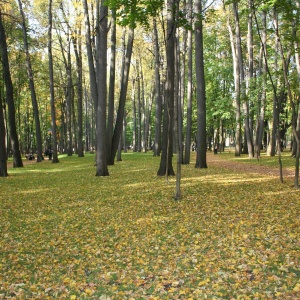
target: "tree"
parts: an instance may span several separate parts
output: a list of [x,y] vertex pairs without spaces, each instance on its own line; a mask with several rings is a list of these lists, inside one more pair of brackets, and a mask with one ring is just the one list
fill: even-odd
[[52,163],[57,163],[59,162],[57,150],[57,137],[56,116],[55,98],[54,89],[53,61],[52,48],[52,0],[49,0],[48,15],[48,48],[49,70],[50,95],[51,117],[51,127],[52,145],[52,149],[49,150],[53,152],[52,159]]
[[115,110],[114,106],[115,96],[115,81],[116,76],[115,72],[116,66],[116,44],[117,40],[116,35],[116,13],[114,9],[112,9],[111,14],[111,53],[110,62],[109,85],[108,105],[107,126],[107,153],[109,153],[111,149],[112,138],[113,134],[114,116]]
[[237,76],[239,80],[239,92],[237,96],[243,101],[244,119],[244,124],[246,139],[245,143],[247,143],[247,147],[249,158],[253,158],[253,145],[250,131],[249,116],[249,106],[246,97],[244,68],[241,39],[240,25],[238,9],[238,4],[235,0],[233,3],[233,9],[235,21],[236,48],[237,62],[238,67],[237,68],[237,72],[238,70]]
[[3,68],[2,73],[3,71],[3,77],[5,82],[6,94],[6,101],[8,108],[9,130],[10,136],[11,146],[13,153],[13,167],[23,167],[23,164],[21,154],[19,147],[19,141],[17,132],[16,127],[15,113],[14,94],[13,87],[10,70],[7,47],[6,34],[5,29],[2,22],[2,14],[0,8],[0,55],[2,63]]
[[187,96],[187,109],[186,116],[187,114],[186,120],[187,124],[186,125],[186,131],[185,152],[184,164],[189,164],[190,162],[191,136],[192,138],[192,111],[193,89],[193,47],[192,20],[192,11],[193,7],[192,0],[188,0],[189,21],[189,25],[190,27],[188,31],[188,73]]
[[163,138],[164,142],[162,145],[162,153],[161,157],[160,166],[157,174],[160,176],[164,176],[175,175],[172,164],[173,151],[174,109],[174,96],[175,74],[175,38],[176,26],[175,22],[176,10],[175,0],[167,0],[167,23],[166,42],[165,40],[166,48],[166,74],[165,93],[164,120],[163,126],[164,126],[162,139]]
[[[261,62],[262,66],[261,70],[262,78],[262,91],[261,91],[259,99],[261,99],[260,103],[258,103],[258,106],[259,110],[257,113],[258,117],[256,134],[255,153],[256,158],[259,159],[260,157],[260,152],[262,148],[263,136],[265,120],[266,98],[266,79],[267,73],[266,64],[263,58]],[[262,14],[262,19],[263,29],[261,34],[262,42],[262,46],[263,52],[265,48],[266,50],[266,43],[267,39],[266,34],[266,13],[265,10]]]
[[77,35],[76,33],[77,39],[76,37],[72,38],[73,43],[74,47],[74,51],[76,56],[76,60],[77,80],[76,84],[77,88],[77,102],[78,128],[78,147],[77,151],[78,153],[78,157],[82,157],[84,156],[83,135],[83,80],[82,59],[82,50],[81,31],[81,27],[79,27]]
[[278,40],[279,44],[280,53],[281,53],[282,62],[284,79],[287,90],[289,100],[292,111],[293,120],[292,121],[292,130],[294,138],[297,144],[297,151],[296,155],[294,184],[296,188],[300,188],[299,183],[299,167],[300,149],[299,151],[300,145],[300,135],[298,130],[297,132],[297,126],[296,128],[297,122],[295,121],[295,117],[296,115],[299,123],[300,121],[300,116],[299,112],[297,115],[296,107],[295,103],[293,101],[293,97],[291,89],[290,81],[288,78],[288,68],[284,53],[284,52],[280,36],[278,27],[276,25],[275,30],[276,36]]
[[31,94],[32,105],[34,114],[35,126],[36,137],[37,145],[37,162],[41,162],[44,158],[43,157],[42,142],[41,129],[39,115],[39,111],[34,82],[34,76],[32,68],[31,59],[29,51],[26,22],[25,15],[23,9],[21,0],[18,0],[19,8],[21,16],[21,21],[23,34],[24,46],[26,57],[27,75],[28,73],[29,86]]
[[98,66],[98,71],[97,75],[98,79],[98,96],[96,116],[96,140],[97,144],[96,149],[96,176],[108,176],[109,174],[107,166],[107,151],[106,124],[106,112],[107,90],[107,43],[108,21],[108,7],[105,5],[104,0],[102,0],[101,3],[98,27],[98,36],[99,38],[97,46]]
[[112,139],[112,144],[110,152],[108,154],[108,164],[113,165],[114,163],[114,159],[116,155],[120,138],[122,133],[123,127],[123,123],[125,111],[125,106],[127,91],[129,76],[131,56],[132,54],[134,35],[134,28],[133,26],[129,28],[128,36],[126,53],[125,55],[124,70],[122,75],[118,109],[116,122],[115,124],[114,131]]
[[201,0],[195,0],[195,12],[196,16],[195,29],[195,41],[196,75],[197,107],[197,155],[195,167],[198,168],[207,168],[206,155],[206,151],[207,147],[206,142],[206,99],[205,86],[204,65],[203,42],[202,19],[202,4]]
[[[0,177],[6,177],[8,176],[7,169],[7,162],[6,143],[5,144],[6,137],[6,133],[5,129],[4,116],[3,112],[4,106],[2,102],[2,98],[1,89],[0,92]],[[0,12],[0,20],[1,18],[1,10]],[[1,19],[0,21],[1,23]]]
[[160,59],[158,34],[156,17],[153,20],[153,28],[154,42],[155,64],[155,134],[154,138],[153,155],[156,156],[160,156],[161,150],[161,134],[162,112],[162,100],[161,91],[160,68]]

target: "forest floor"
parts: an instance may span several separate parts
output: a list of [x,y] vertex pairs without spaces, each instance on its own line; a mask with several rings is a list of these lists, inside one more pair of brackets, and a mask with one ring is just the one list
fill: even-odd
[[[247,173],[254,173],[271,176],[278,177],[278,179],[280,175],[279,170],[279,162],[276,167],[274,165],[278,159],[277,157],[273,158],[274,162],[273,166],[264,165],[264,163],[258,164],[259,160],[253,159],[256,163],[251,163],[252,160],[250,160],[245,157],[241,160],[237,158],[228,159],[228,155],[225,159],[223,154],[214,155],[211,153],[207,155],[208,160],[208,164],[217,167],[224,167],[232,170],[239,171]],[[293,177],[295,174],[294,167],[289,166],[283,166],[283,177]]]
[[[149,153],[127,153],[122,156],[123,160],[109,167],[110,177],[95,177],[94,156],[88,154],[84,158],[60,156],[60,163],[54,164],[47,159],[41,163],[24,160],[24,168],[13,168],[10,161],[8,168],[9,177],[0,179],[0,299],[153,299],[300,299],[300,193],[293,187],[294,161],[287,152],[282,155],[284,184],[279,182],[278,158],[262,156],[261,160],[250,160],[244,156],[236,158],[232,152],[217,154],[207,153],[208,169],[194,169],[196,153],[192,153],[191,164],[182,166],[181,190],[182,196],[179,201],[174,201],[176,179],[156,176],[160,159]],[[174,167],[176,172],[175,156]]]

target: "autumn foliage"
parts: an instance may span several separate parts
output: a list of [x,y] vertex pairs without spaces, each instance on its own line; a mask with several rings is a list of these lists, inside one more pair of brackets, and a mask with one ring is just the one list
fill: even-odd
[[21,169],[9,169],[9,177],[1,179],[0,212],[0,299],[300,299],[300,216],[299,191],[293,188],[292,178],[287,177],[284,184],[280,184],[278,178],[271,172],[261,172],[258,165],[253,169],[248,169],[246,163],[240,168],[232,166],[243,163],[230,161],[225,154],[218,155],[218,159],[208,154],[208,169],[196,169],[191,165],[182,166],[182,199],[174,202],[175,178],[169,178],[169,183],[156,175],[159,159],[151,154],[123,154],[123,160],[110,168],[110,177],[95,177],[94,157],[87,155],[83,158],[69,157],[60,157],[60,164],[52,164],[46,161],[41,164],[32,163]]

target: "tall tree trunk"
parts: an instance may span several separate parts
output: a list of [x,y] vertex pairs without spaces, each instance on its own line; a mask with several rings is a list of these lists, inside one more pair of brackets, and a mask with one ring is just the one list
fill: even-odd
[[154,142],[153,155],[156,156],[160,156],[161,148],[161,135],[162,113],[162,97],[161,93],[160,72],[160,56],[159,47],[158,34],[156,20],[155,18],[153,22],[154,33],[154,37],[155,61],[155,111],[155,133]]
[[233,31],[230,25],[230,21],[228,16],[227,21],[227,26],[230,37],[230,41],[232,53],[233,63],[234,80],[235,90],[235,98],[234,96],[235,104],[235,115],[236,119],[235,138],[235,156],[240,156],[241,154],[241,115],[240,94],[240,79],[238,61],[236,46],[236,43],[235,43]]
[[240,97],[243,101],[243,108],[245,117],[244,118],[244,124],[246,140],[249,158],[253,158],[253,144],[250,131],[249,116],[249,105],[247,100],[246,97],[245,82],[244,67],[242,51],[241,38],[239,19],[238,10],[238,6],[237,2],[233,2],[233,10],[235,19],[236,31],[236,48],[238,63],[239,73]]
[[137,61],[137,152],[141,152],[142,144],[142,113],[141,94],[141,80],[139,64]]
[[52,159],[52,163],[57,163],[59,162],[58,158],[57,147],[57,138],[56,117],[56,108],[55,104],[54,85],[53,63],[52,48],[52,0],[49,0],[48,21],[49,19],[48,32],[48,47],[49,69],[49,75],[50,91],[50,95],[51,117],[51,125],[52,131],[51,129],[52,143],[52,149],[49,150],[53,152]]
[[86,42],[87,56],[89,71],[90,87],[92,100],[94,107],[95,112],[97,109],[97,99],[98,101],[97,86],[96,73],[94,63],[94,58],[92,46],[92,42],[91,35],[92,37],[90,22],[89,18],[89,14],[87,0],[82,0],[83,4],[85,20],[85,36]]
[[195,168],[207,168],[206,155],[207,146],[206,143],[206,96],[205,87],[204,64],[203,39],[202,20],[202,4],[201,0],[195,0],[195,11],[197,18],[195,25],[195,46],[196,68],[196,78],[197,88],[196,86],[197,94],[197,154]]
[[[266,64],[262,58],[262,73],[261,71],[262,81],[261,102],[260,101],[258,108],[259,106],[260,110],[258,118],[258,126],[256,136],[256,145],[255,149],[256,151],[255,155],[257,159],[260,159],[260,152],[262,148],[263,137],[265,120],[265,116],[266,96],[266,77],[267,75]],[[266,46],[266,12],[262,12],[262,18],[263,28],[261,36],[263,45],[262,46],[263,49],[267,49]]]
[[114,158],[115,158],[118,147],[119,140],[122,132],[123,121],[124,117],[126,97],[127,93],[128,82],[129,76],[130,64],[132,53],[133,44],[134,36],[134,28],[130,27],[128,35],[128,39],[126,53],[124,70],[121,83],[121,88],[119,101],[119,105],[118,109],[116,122],[113,135],[112,142],[112,146],[109,155],[108,164],[113,165],[114,163]]
[[[81,24],[79,24],[74,36],[72,33],[72,39],[76,61],[76,67],[77,77],[76,81],[77,93],[77,117],[78,121],[77,126],[78,137],[77,141],[77,151],[78,157],[82,157],[84,156],[83,133],[83,81],[82,58],[82,51],[81,28]],[[76,13],[79,14],[79,12]]]
[[[6,135],[4,117],[3,111],[4,109],[4,103],[3,105],[2,100],[1,89],[0,92],[0,177],[6,177],[8,176],[7,169],[7,162],[6,143]],[[0,13],[0,20],[1,18],[1,11]],[[0,21],[1,23],[1,19]]]
[[135,152],[137,151],[136,132],[136,122],[137,124],[136,117],[136,109],[135,92],[135,84],[136,80],[134,79],[132,79],[132,96],[131,94],[132,106],[133,122],[132,135],[133,133],[132,140],[132,148],[133,152]]
[[142,150],[144,153],[147,152],[146,130],[145,129],[146,116],[145,101],[145,88],[143,70],[141,57],[139,57],[140,65],[140,71],[141,89],[141,146]]
[[96,176],[108,176],[109,174],[107,166],[107,153],[106,120],[107,92],[107,44],[108,22],[108,7],[104,4],[105,0],[101,0],[100,17],[100,23],[98,27],[99,33],[98,35],[99,39],[97,46],[98,51],[98,96],[96,124],[96,139],[97,143],[96,152]]
[[[178,56],[177,54],[178,59],[177,63],[178,69],[181,69],[177,73],[179,78],[178,79],[178,85],[179,89],[178,98],[177,120],[178,124],[178,131],[177,129],[179,142],[182,145],[179,147],[180,155],[179,159],[181,164],[183,164],[183,111],[185,95],[185,80],[186,70],[185,72],[186,66],[186,57],[187,35],[187,31],[185,30],[184,29],[182,47],[182,51],[181,51],[180,51],[179,36],[177,40],[178,48],[177,46]],[[183,52],[182,53],[180,57],[180,52]],[[186,6],[185,2],[184,5]]]
[[184,94],[184,87],[185,81],[184,83],[185,73],[185,50],[186,46],[185,33],[183,39],[184,37],[183,48],[184,50],[182,55],[183,57],[181,61],[180,57],[180,53],[179,38],[177,35],[175,40],[176,46],[175,48],[176,50],[175,60],[176,58],[175,67],[176,80],[175,89],[175,117],[174,115],[175,123],[175,137],[176,161],[176,179],[175,200],[179,200],[181,197],[181,166],[183,161],[182,158],[182,106]]
[[167,3],[168,12],[167,19],[166,49],[167,73],[166,77],[165,92],[165,109],[167,110],[165,113],[165,117],[167,117],[167,122],[164,122],[164,126],[168,126],[164,131],[168,134],[162,137],[167,139],[165,145],[162,149],[161,161],[159,169],[157,174],[160,176],[164,176],[175,175],[172,164],[173,151],[174,111],[174,95],[175,73],[175,34],[176,30],[175,21],[175,0],[169,0]]
[[150,144],[151,146],[151,140],[149,142],[149,137],[150,135],[150,140],[151,138],[150,126],[151,118],[152,106],[155,93],[153,88],[153,92],[150,94],[148,103],[147,112],[145,119],[145,133],[146,149],[146,151]]
[[[297,115],[295,102],[294,104],[293,99],[289,78],[288,80],[288,68],[283,49],[279,33],[279,29],[277,25],[275,25],[275,30],[276,36],[278,40],[282,61],[284,79],[287,90],[289,101],[292,111],[293,116]],[[298,182],[299,176],[299,148],[298,150],[300,143],[300,135],[297,131],[296,124],[293,119],[292,126],[292,132],[297,144],[297,152],[296,159],[298,160],[296,164],[295,165],[295,171],[294,184],[296,188],[299,188],[299,180]],[[281,140],[278,141],[281,142]]]
[[107,126],[107,150],[108,156],[111,149],[112,140],[113,134],[113,127],[115,108],[114,109],[115,93],[115,80],[116,52],[116,13],[113,9],[112,11],[111,24],[111,49],[110,64],[109,85],[108,105]]
[[29,86],[31,94],[32,105],[34,114],[35,126],[36,137],[37,153],[37,162],[41,162],[44,158],[43,157],[42,140],[40,124],[39,113],[38,104],[36,96],[34,81],[32,68],[30,55],[29,52],[27,33],[27,29],[24,12],[22,7],[22,3],[21,0],[18,0],[19,7],[22,20],[22,26],[24,45],[26,57],[26,63],[27,71],[29,82]]
[[67,152],[68,156],[72,156],[73,150],[73,146],[72,125],[72,100],[73,96],[72,89],[73,84],[72,75],[71,53],[70,50],[70,41],[68,41],[68,48],[66,66],[67,77],[66,98],[66,104],[67,108],[66,111],[67,131],[67,142],[68,140],[67,148]]
[[11,146],[13,153],[13,167],[23,167],[23,164],[21,154],[19,147],[19,142],[16,128],[15,111],[14,97],[13,86],[10,73],[10,69],[8,55],[7,47],[6,36],[5,30],[2,21],[2,15],[0,9],[0,55],[2,63],[3,69],[2,67],[3,76],[6,88],[6,100],[8,107],[9,130],[10,136]]
[[[190,28],[188,31],[188,75],[187,96],[187,113],[186,111],[187,116],[186,123],[187,121],[186,127],[186,131],[185,152],[185,158],[184,163],[189,165],[190,161],[191,139],[192,115],[192,110],[193,88],[193,49],[192,45],[193,41],[192,35],[192,31]],[[192,26],[192,0],[189,0],[188,2],[190,21],[190,26]]]

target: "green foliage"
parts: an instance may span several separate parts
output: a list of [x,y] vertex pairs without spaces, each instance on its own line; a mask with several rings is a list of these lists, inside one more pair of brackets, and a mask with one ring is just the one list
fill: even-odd
[[[234,298],[253,299],[298,299],[300,295],[299,272],[299,192],[291,188],[291,178],[284,185],[278,184],[279,180],[270,173],[260,171],[260,165],[251,170],[247,167],[257,163],[243,158],[237,160],[232,154],[208,155],[209,168],[200,171],[190,166],[182,166],[182,201],[172,200],[175,183],[173,178],[167,185],[164,179],[156,176],[159,159],[149,154],[129,154],[123,154],[123,161],[110,168],[110,177],[94,177],[94,156],[87,155],[83,158],[71,157],[60,157],[60,164],[52,164],[48,161],[26,165],[24,169],[9,169],[10,177],[1,179],[0,213],[0,297],[22,299],[201,299],[209,298],[224,299]],[[291,158],[284,156],[283,161],[285,166]],[[191,164],[196,160],[193,153]],[[264,164],[264,156],[259,163]]]
[[157,13],[161,10],[163,6],[163,2],[158,0],[124,0],[120,1],[116,0],[106,0],[105,3],[108,7],[116,11],[117,20],[120,25],[125,26],[136,27],[138,23],[145,27],[149,27],[149,18],[157,15]]

